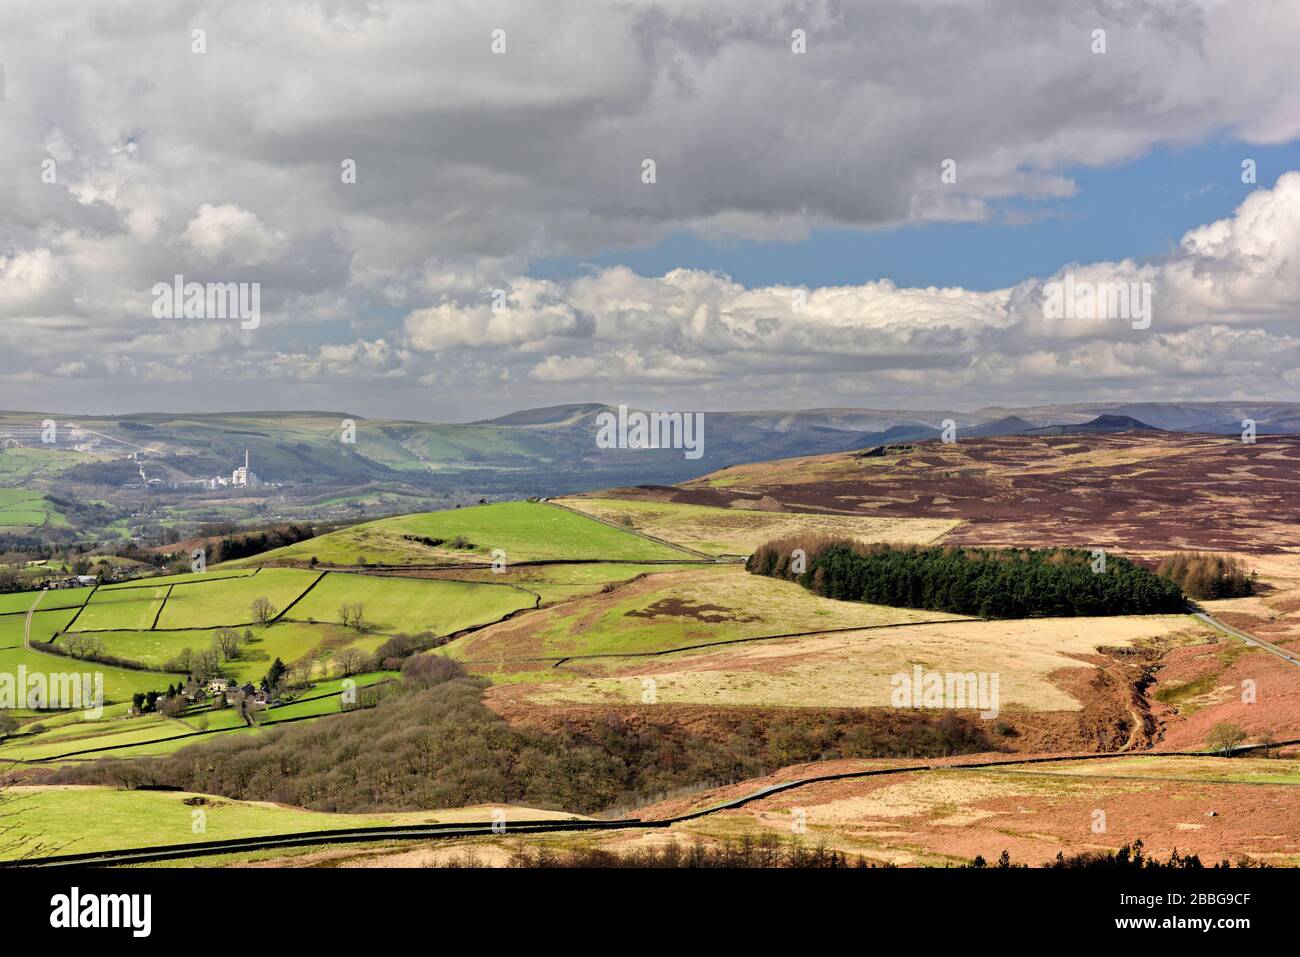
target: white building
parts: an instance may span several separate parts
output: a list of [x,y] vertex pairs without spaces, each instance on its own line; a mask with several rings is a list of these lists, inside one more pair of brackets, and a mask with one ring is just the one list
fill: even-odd
[[259,481],[255,473],[252,472],[249,466],[249,452],[246,448],[244,466],[233,470],[230,482],[231,486],[244,487],[258,485]]

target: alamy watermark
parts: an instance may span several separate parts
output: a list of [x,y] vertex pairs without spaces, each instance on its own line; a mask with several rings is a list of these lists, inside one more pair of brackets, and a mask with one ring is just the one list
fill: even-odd
[[1103,282],[1077,281],[1072,273],[1066,273],[1063,282],[1052,281],[1044,284],[1043,314],[1048,320],[1071,319],[1117,319],[1130,320],[1133,329],[1141,331],[1150,327],[1152,318],[1152,282]]
[[596,446],[602,449],[683,449],[687,460],[702,458],[704,437],[704,413],[629,411],[627,405],[619,405],[617,414],[606,410],[596,416],[597,429]]
[[0,671],[0,710],[13,709],[48,710],[82,710],[88,719],[96,719],[102,716],[104,701],[104,676],[102,672],[35,672],[29,673],[24,665],[20,664],[14,673]]
[[991,720],[999,715],[999,673],[951,672],[946,673],[927,670],[917,663],[910,672],[897,672],[891,678],[891,706],[898,708],[929,709],[979,709],[981,719]]
[[175,274],[172,283],[156,282],[151,291],[154,298],[152,314],[157,319],[240,319],[240,329],[253,330],[260,326],[260,282],[243,282],[209,283],[185,282],[183,275]]

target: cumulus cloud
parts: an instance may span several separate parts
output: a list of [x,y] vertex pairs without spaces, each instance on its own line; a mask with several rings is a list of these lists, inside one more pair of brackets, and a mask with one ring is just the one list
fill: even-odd
[[273,260],[283,247],[283,236],[267,228],[255,214],[232,204],[215,205],[203,203],[189,222],[182,235],[183,240],[208,260],[229,259],[246,264],[264,263]]
[[[864,378],[850,390],[867,397],[907,391],[932,397],[1050,394],[1051,388],[1074,386],[1133,389],[1168,380],[1192,383],[1243,381],[1281,365],[1291,370],[1300,356],[1296,306],[1299,299],[1300,171],[1281,176],[1275,188],[1252,193],[1232,218],[1187,232],[1175,257],[1156,263],[1106,262],[1068,266],[1054,275],[992,292],[950,288],[899,288],[887,281],[814,289],[783,286],[748,288],[722,275],[684,268],[648,278],[621,267],[606,269],[564,285],[523,279],[509,297],[513,307],[494,313],[483,302],[445,303],[407,316],[408,345],[414,351],[444,354],[508,344],[525,376],[541,383],[596,384],[604,390],[652,390],[688,386],[703,391],[740,388],[747,397],[777,394],[794,402],[805,391],[825,397],[815,378],[858,370]],[[1044,306],[1052,283],[1111,285],[1150,289],[1150,317],[1104,313],[1055,318]],[[1265,320],[1274,316],[1287,321],[1276,329]]]
[[[1114,389],[1239,393],[1256,377],[1293,383],[1299,225],[1294,176],[1251,195],[1233,217],[1190,231],[1168,261],[1081,264],[1078,277],[1152,282],[1157,315],[1147,332],[1087,321],[1052,326],[1038,309],[1039,280],[998,291],[897,288],[888,281],[807,291],[803,311],[792,311],[793,288],[743,285],[685,267],[654,278],[614,268],[563,283],[528,277],[537,259],[603,253],[685,232],[711,239],[796,239],[824,226],[867,229],[1031,215],[1036,201],[1073,194],[1072,169],[1131,161],[1157,146],[1195,144],[1214,136],[1271,145],[1300,137],[1300,86],[1293,82],[1300,9],[1288,0],[1158,0],[1138,5],[1035,0],[863,5],[824,0],[633,0],[629,3],[381,0],[279,4],[183,0],[158,10],[123,0],[11,1],[0,7],[5,96],[0,111],[0,367],[10,408],[65,405],[74,374],[86,405],[270,406],[328,402],[376,413],[446,415],[634,390],[724,404],[860,402],[947,396],[951,401],[1042,400],[1063,383]],[[264,319],[254,335],[152,319],[148,290],[177,274],[206,281],[260,281]],[[1107,54],[1091,53],[1091,32],[1107,30]],[[490,32],[505,29],[507,53],[492,54]],[[807,31],[807,53],[791,53],[793,29]],[[206,30],[206,54],[191,51],[191,30]],[[641,182],[644,159],[656,161],[656,183]],[[955,160],[956,182],[940,181],[943,160]]]

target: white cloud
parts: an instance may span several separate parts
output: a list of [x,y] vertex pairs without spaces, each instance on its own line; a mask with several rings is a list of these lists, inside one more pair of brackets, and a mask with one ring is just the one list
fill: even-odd
[[204,202],[184,230],[182,238],[205,258],[212,260],[223,259],[242,264],[257,264],[271,261],[284,247],[284,236],[267,228],[255,214],[232,204],[213,205]]
[[[1295,383],[1299,173],[1250,195],[1234,217],[1190,231],[1168,261],[1084,264],[1077,275],[1153,282],[1157,316],[1145,334],[1117,323],[1047,324],[1037,308],[1038,281],[996,291],[897,288],[887,281],[809,291],[805,312],[792,313],[790,287],[744,285],[690,268],[648,278],[615,268],[563,283],[522,277],[539,258],[602,253],[684,232],[711,238],[797,238],[823,226],[875,229],[900,224],[1032,216],[1037,199],[1073,194],[1072,169],[1121,163],[1158,148],[1222,138],[1269,145],[1300,137],[1300,86],[1293,81],[1300,8],[1287,0],[1158,0],[1140,5],[1000,0],[941,5],[915,0],[866,7],[823,0],[634,0],[630,3],[382,0],[330,4],[184,0],[160,10],[123,2],[11,0],[0,7],[7,97],[0,112],[0,382],[26,377],[5,406],[65,405],[68,375],[84,366],[78,402],[200,406],[329,404],[434,414],[478,387],[506,407],[614,389],[691,393],[723,404],[861,402],[926,394],[970,402],[1045,398],[1063,384],[1149,393],[1199,388],[1207,397]],[[151,319],[148,289],[178,273],[197,280],[262,282],[264,319],[256,334]],[[507,29],[508,54],[490,53],[489,31]],[[792,27],[808,30],[808,53],[790,53]],[[1105,56],[1088,51],[1096,25],[1109,32]],[[207,29],[208,53],[190,52],[192,27]],[[659,182],[641,184],[640,163],[655,158]],[[939,182],[943,159],[957,160],[957,183]],[[43,159],[57,159],[57,182],[40,181]],[[357,183],[341,182],[342,160],[356,160]],[[505,309],[491,311],[491,290],[507,289]]]

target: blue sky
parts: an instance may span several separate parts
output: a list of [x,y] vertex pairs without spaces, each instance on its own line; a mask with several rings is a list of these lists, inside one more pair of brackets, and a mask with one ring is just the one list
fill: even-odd
[[[1282,172],[1300,169],[1300,141],[1269,147],[1224,141],[1190,148],[1157,148],[1136,161],[1101,169],[1064,170],[1078,187],[1072,197],[1040,203],[1012,202],[1002,207],[1001,214],[985,222],[902,227],[876,230],[822,229],[800,242],[709,241],[681,232],[645,248],[612,248],[595,257],[544,259],[533,264],[531,275],[561,280],[586,273],[594,266],[625,265],[644,276],[659,276],[675,268],[696,268],[721,272],[749,287],[772,284],[847,285],[888,278],[900,286],[957,286],[977,290],[1004,288],[1031,276],[1046,277],[1067,263],[1158,258],[1172,253],[1184,231],[1229,216],[1251,189],[1271,188]],[[1256,185],[1241,183],[1241,162],[1247,157],[1256,160]],[[1011,225],[1004,220],[1014,213],[1031,214],[1030,221]]]

